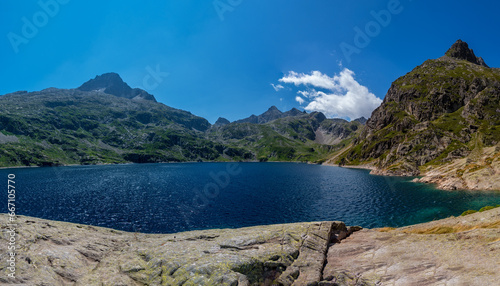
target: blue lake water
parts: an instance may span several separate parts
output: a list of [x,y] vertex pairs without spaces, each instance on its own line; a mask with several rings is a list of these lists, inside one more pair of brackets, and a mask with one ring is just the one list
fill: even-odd
[[[8,169],[0,170],[0,175],[6,187],[8,173],[16,174],[17,214],[64,221],[108,227],[122,230],[155,233],[169,233],[197,229],[240,227],[267,224],[330,220],[342,220],[348,225],[359,225],[370,228],[388,226],[396,227],[444,218],[452,215],[456,216],[469,209],[478,209],[486,205],[500,204],[500,192],[440,191],[429,185],[413,183],[408,178],[373,176],[365,170],[293,163],[171,163],[167,164],[145,164]],[[6,202],[0,210],[7,213]]]

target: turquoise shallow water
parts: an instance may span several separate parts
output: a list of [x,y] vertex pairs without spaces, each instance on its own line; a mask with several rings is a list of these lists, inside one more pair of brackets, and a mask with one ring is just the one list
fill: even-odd
[[[167,164],[146,164],[9,169],[0,170],[5,186],[9,172],[16,174],[17,214],[57,220],[101,226],[130,231],[154,233],[169,233],[197,229],[251,226],[265,224],[328,220],[340,220],[349,225],[360,225],[365,227],[402,226],[458,215],[468,209],[478,209],[486,205],[500,204],[500,192],[443,191],[434,189],[431,185],[412,183],[409,178],[371,176],[367,170],[350,169],[326,166],[291,163],[173,163]],[[6,203],[0,211],[7,212]]]

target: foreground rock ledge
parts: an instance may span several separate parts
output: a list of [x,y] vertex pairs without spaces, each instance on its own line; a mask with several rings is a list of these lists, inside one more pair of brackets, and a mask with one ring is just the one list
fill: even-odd
[[0,215],[3,221],[0,266],[0,284],[17,285],[496,285],[500,279],[500,207],[489,211],[396,229],[363,230],[359,227],[347,227],[341,222],[319,222],[261,226],[236,229],[223,229],[196,231],[173,234],[152,234],[130,233],[90,226],[18,216],[18,250],[16,279],[7,278],[7,214]]

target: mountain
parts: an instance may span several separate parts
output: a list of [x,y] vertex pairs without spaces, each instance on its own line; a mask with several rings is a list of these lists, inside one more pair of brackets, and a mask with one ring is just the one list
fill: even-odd
[[220,116],[214,124],[214,126],[221,126],[229,124],[231,122],[228,119],[221,117]]
[[256,116],[257,115],[251,115],[250,117],[235,121],[235,123],[247,123],[262,124],[281,118],[292,116],[299,116],[304,114],[306,112],[302,112],[295,108],[294,108],[289,111],[283,113],[275,106],[271,106],[268,110],[260,115]]
[[362,124],[366,124],[366,123],[368,119],[365,118],[365,117],[361,117],[353,120],[356,121]]
[[173,108],[157,102],[153,96],[142,90],[130,88],[116,73],[107,73],[91,79],[76,89],[49,88],[41,91],[31,92],[22,91],[0,96],[0,166],[38,166],[76,164],[83,164],[203,161],[289,161],[322,162],[336,150],[333,145],[344,141],[360,131],[361,124],[329,120],[321,113],[308,114],[295,109],[283,113],[274,106],[258,117],[256,123],[230,123],[227,119],[219,118],[213,126],[205,119],[194,115],[189,112]]
[[293,116],[300,116],[306,114],[306,112],[305,111],[301,111],[295,108],[292,108],[291,110],[284,112],[280,118],[288,117]]
[[476,57],[472,49],[470,49],[467,43],[459,39],[451,47],[445,54],[446,56],[460,60],[465,60],[472,63],[486,67],[488,67],[484,61],[481,57]]
[[217,158],[224,147],[204,139],[202,134],[211,126],[206,119],[195,116],[188,112],[172,108],[150,100],[134,100],[110,95],[101,91],[82,91],[78,89],[59,89],[52,88],[41,91],[8,94],[0,97],[0,129],[3,136],[0,136],[0,166],[83,164],[173,161],[196,160],[200,159],[211,160]]
[[154,96],[141,89],[137,88],[132,89],[129,85],[124,82],[118,74],[114,73],[106,73],[101,75],[97,75],[95,78],[88,81],[81,85],[77,90],[84,91],[101,91],[105,93],[113,95],[130,99],[139,99],[150,100],[156,102],[156,100]]
[[352,138],[362,130],[362,124],[358,122],[351,122],[341,119],[327,119],[323,113],[319,112],[306,113],[293,109],[282,114],[276,107],[272,107],[260,116],[248,117],[260,119],[260,124],[258,120],[238,121],[209,129],[208,138],[220,144],[237,147],[250,151],[260,161],[303,161],[320,163],[324,161],[340,148],[347,146]]
[[478,58],[465,42],[459,40],[440,58],[427,61],[393,82],[382,103],[372,114],[360,136],[354,140],[352,146],[336,157],[336,161],[349,164],[369,164],[375,168],[374,173],[396,175],[427,175],[438,166],[442,166],[466,158],[470,164],[466,164],[454,175],[461,184],[467,187],[467,176],[475,172],[474,168],[483,170],[487,169],[495,173],[497,151],[483,159],[483,148],[497,145],[500,139],[500,69],[488,67],[482,58]]

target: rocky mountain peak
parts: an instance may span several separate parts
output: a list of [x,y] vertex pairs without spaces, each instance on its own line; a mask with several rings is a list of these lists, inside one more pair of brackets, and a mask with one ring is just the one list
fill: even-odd
[[283,113],[283,117],[294,116],[299,116],[307,113],[303,112],[295,108],[292,108],[292,109],[288,111]]
[[231,123],[230,122],[228,119],[221,117],[220,116],[214,124],[214,126],[223,126]]
[[484,60],[480,57],[476,57],[473,50],[469,48],[468,44],[460,39],[455,42],[445,54],[446,55],[453,58],[461,60],[466,60],[472,63],[488,67],[485,63]]
[[277,107],[273,105],[274,106],[269,107],[269,109],[265,112],[261,115],[268,114],[280,114],[282,113]]
[[90,91],[101,90],[105,93],[121,97],[132,99],[143,99],[147,100],[156,101],[154,96],[141,89],[137,88],[132,89],[128,84],[124,82],[120,76],[116,73],[111,72],[96,76],[95,78],[88,81],[81,85],[78,89],[82,91]]
[[113,91],[123,90],[123,91],[131,89],[122,79],[117,73],[106,73],[101,75],[97,75],[95,78],[88,81],[81,85],[78,89],[84,91],[89,91],[103,89],[109,89]]
[[364,125],[367,121],[369,119],[366,119],[366,118],[362,116],[362,117],[355,119],[352,121],[358,122]]

